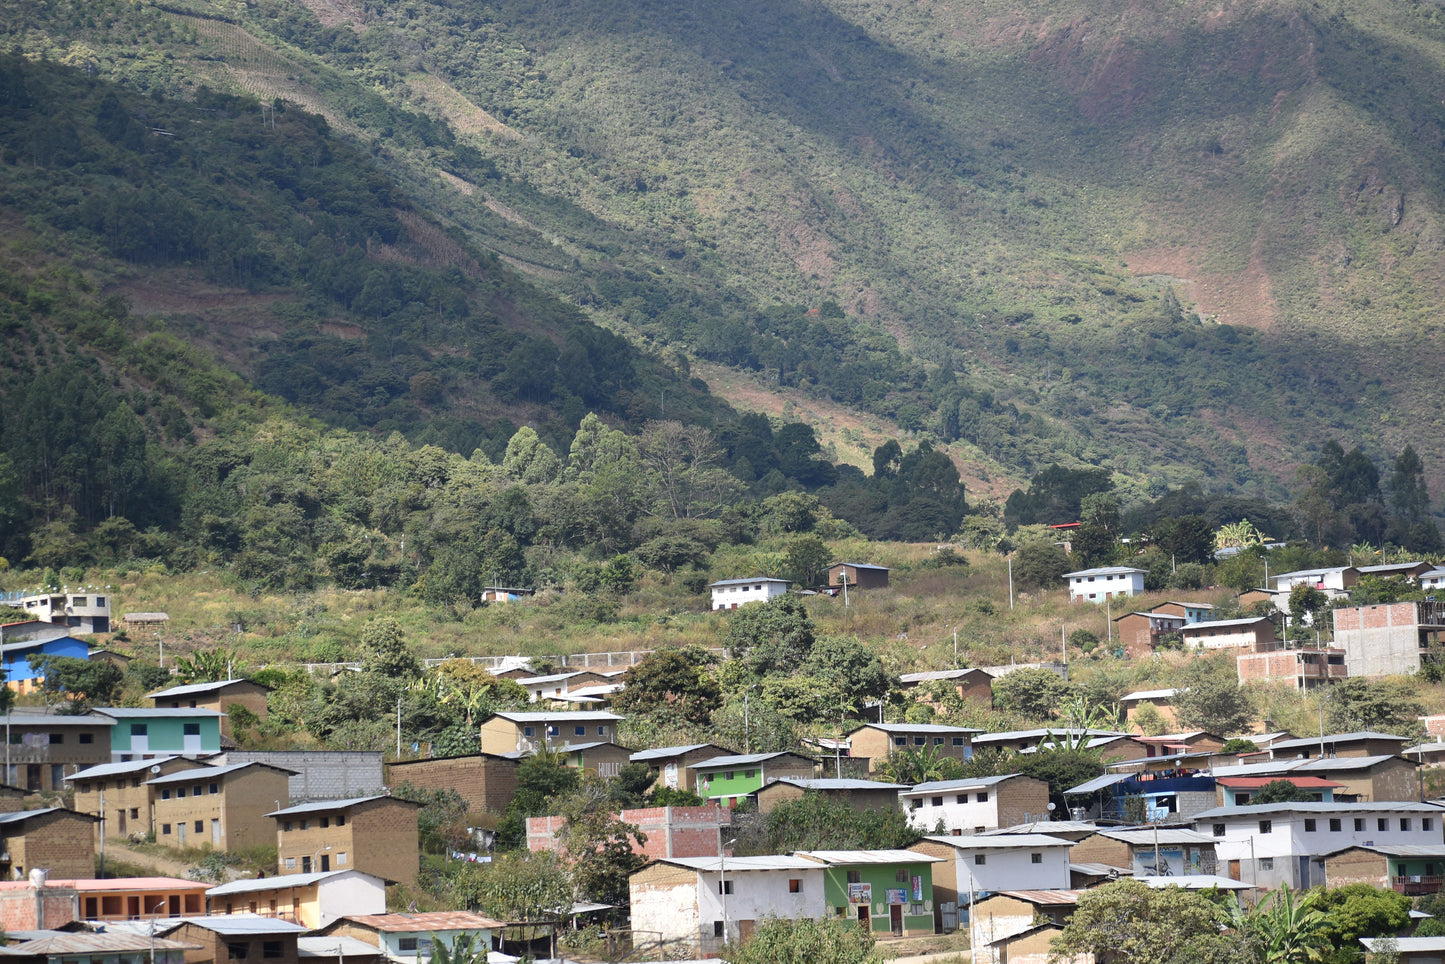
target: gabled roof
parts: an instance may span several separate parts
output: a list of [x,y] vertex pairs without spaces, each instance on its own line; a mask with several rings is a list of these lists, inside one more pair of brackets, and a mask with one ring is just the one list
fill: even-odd
[[1385,856],[1412,858],[1438,858],[1445,857],[1445,844],[1427,845],[1390,844],[1386,845],[1356,845],[1342,848],[1324,855],[1328,857],[1351,850],[1361,850],[1373,852]]
[[1014,891],[1000,891],[990,897],[1003,896],[1012,898],[1036,905],[1065,906],[1077,904],[1078,898],[1083,891],[1079,890],[1016,890]]
[[189,717],[218,718],[228,715],[222,712],[203,708],[141,708],[119,707],[95,707],[92,712],[118,719],[161,719]]
[[949,735],[954,736],[970,734],[979,734],[985,732],[980,729],[938,724],[879,723],[863,723],[844,734],[849,736],[863,729],[875,729],[889,734],[904,735]]
[[1270,616],[1259,616],[1236,619],[1204,621],[1185,625],[1181,630],[1181,635],[1210,629],[1242,627],[1273,622]]
[[268,690],[273,688],[244,678],[230,680],[182,685],[147,694],[147,698],[155,699],[197,695],[219,692],[238,684],[248,684]]
[[[162,919],[156,922],[157,931],[164,933],[188,924],[223,935],[236,936],[267,934],[306,934],[308,929],[298,924],[277,918],[251,914],[235,914],[231,915],[215,915]],[[139,926],[136,930],[148,933],[150,921],[130,921],[125,923]],[[116,922],[106,925],[111,929],[116,929]]]
[[263,815],[273,817],[288,816],[336,811],[379,800],[393,800],[420,808],[421,804],[384,794],[365,797],[320,801],[294,806],[273,811]]
[[958,836],[945,835],[927,836],[928,840],[955,847],[960,850],[970,850],[987,849],[992,850],[1040,848],[1047,847],[1072,847],[1073,841],[1042,833],[1019,833],[1007,835],[988,835],[978,834]]
[[261,878],[243,879],[210,888],[206,892],[207,897],[224,896],[233,894],[278,889],[308,887],[324,880],[346,874],[359,875],[373,878],[379,881],[384,879],[363,872],[352,870],[338,870],[295,874],[285,874]]
[[659,858],[651,862],[669,864],[700,872],[717,872],[724,869],[727,873],[751,871],[806,870],[822,871],[823,867],[818,862],[791,855],[763,855],[742,857],[686,857]]
[[28,820],[38,818],[53,813],[75,814],[93,822],[98,822],[99,818],[89,814],[76,812],[60,807],[51,807],[32,810],[0,813],[0,826],[23,823]]
[[1064,573],[1061,578],[1069,578],[1082,576],[1115,575],[1136,573],[1147,574],[1147,570],[1121,566],[1112,566],[1110,567],[1100,567]]
[[147,952],[201,950],[201,945],[162,939],[152,939],[149,935],[84,931],[62,933],[10,944],[4,948],[9,954],[38,956],[42,958],[64,956],[68,958],[88,955],[98,957],[143,955]]
[[13,727],[43,727],[83,725],[88,726],[115,726],[116,720],[106,717],[97,717],[93,713],[76,715],[19,710],[6,715],[5,719]]
[[689,765],[688,769],[715,768],[729,766],[733,767],[765,762],[779,757],[790,756],[812,763],[810,759],[802,755],[788,751],[779,751],[770,753],[735,755],[716,757]]
[[146,759],[96,765],[79,771],[64,778],[67,782],[72,782],[147,771],[166,763],[176,760],[187,760],[183,757],[170,756],[160,758]]
[[909,787],[905,784],[890,783],[854,778],[828,778],[808,779],[786,776],[767,781],[767,786],[782,783],[808,790],[824,792],[829,791],[905,790]]
[[1133,692],[1121,697],[1121,703],[1133,700],[1142,700],[1169,699],[1174,697],[1181,691],[1177,688],[1168,688],[1164,689],[1142,690]]
[[929,782],[915,785],[910,790],[905,790],[903,794],[943,792],[980,789],[988,788],[1024,775],[1020,773],[1012,773],[979,778],[966,778],[950,780]]
[[1180,828],[1100,828],[1096,835],[1135,846],[1150,845],[1156,841],[1161,844],[1212,844],[1217,840],[1213,836],[1192,829]]
[[980,733],[973,738],[974,744],[1020,740],[1043,739],[1050,736],[1080,737],[1084,736],[1097,737],[1123,737],[1131,735],[1123,732],[1089,728],[1075,729],[1060,727],[998,732]]
[[942,862],[943,858],[936,857],[908,850],[896,849],[884,849],[880,850],[829,850],[797,851],[794,855],[831,866],[845,866],[879,864],[916,863],[921,862]]
[[638,751],[631,755],[630,760],[634,762],[645,762],[670,758],[676,756],[682,756],[692,752],[710,747],[720,750],[723,748],[708,743],[655,748]]
[[789,580],[778,578],[762,576],[756,577],[721,580],[709,584],[709,588],[737,585],[741,585],[761,583],[768,583],[788,585],[792,582]]
[[624,717],[605,711],[575,711],[560,709],[555,711],[499,712],[493,716],[515,723],[579,722],[622,721]]
[[832,564],[828,567],[830,569],[839,566],[846,566],[851,568],[863,570],[890,571],[888,567],[872,564],[863,563],[845,562],[840,561]]
[[146,785],[163,785],[193,782],[199,780],[211,780],[225,777],[249,767],[260,767],[278,771],[289,776],[297,775],[299,771],[256,761],[215,767],[206,767],[180,770],[172,773],[158,776],[146,781]]
[[979,674],[991,680],[993,676],[982,669],[974,668],[928,671],[900,674],[899,679],[903,683],[937,681],[941,680],[958,679],[974,674]]
[[1327,734],[1322,737],[1312,737],[1293,739],[1275,742],[1268,748],[1275,750],[1298,748],[1318,748],[1322,743],[1327,746],[1343,742],[1360,742],[1370,740],[1399,742],[1402,746],[1410,741],[1409,737],[1374,731],[1354,731],[1341,734]]
[[1332,789],[1346,786],[1320,777],[1283,775],[1274,777],[1216,777],[1216,783],[1229,788],[1242,789],[1260,788],[1269,783],[1282,780],[1302,789]]

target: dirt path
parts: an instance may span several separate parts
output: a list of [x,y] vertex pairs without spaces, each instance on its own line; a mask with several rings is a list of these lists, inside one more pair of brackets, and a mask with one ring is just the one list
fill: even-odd
[[149,869],[161,876],[184,878],[191,865],[178,860],[134,849],[121,840],[113,838],[105,841],[105,854],[107,861],[118,861]]

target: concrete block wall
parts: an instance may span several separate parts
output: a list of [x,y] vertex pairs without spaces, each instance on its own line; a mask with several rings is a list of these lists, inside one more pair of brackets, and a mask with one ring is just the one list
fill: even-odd
[[383,754],[378,751],[271,751],[231,750],[222,755],[225,764],[259,762],[298,771],[288,782],[289,803],[293,804],[317,800],[355,798],[380,793],[385,783],[383,772]]

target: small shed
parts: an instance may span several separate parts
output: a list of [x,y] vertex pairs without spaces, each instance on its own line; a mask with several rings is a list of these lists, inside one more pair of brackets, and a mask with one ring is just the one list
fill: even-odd
[[851,589],[864,589],[885,588],[889,587],[890,568],[866,563],[838,562],[826,569],[826,580],[829,587],[846,585]]

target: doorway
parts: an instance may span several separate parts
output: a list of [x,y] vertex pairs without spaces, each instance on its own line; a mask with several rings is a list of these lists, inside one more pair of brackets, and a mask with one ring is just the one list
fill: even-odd
[[894,936],[899,937],[903,937],[903,906],[900,904],[891,904],[889,907],[890,925],[891,930]]
[[857,918],[863,930],[867,931],[871,930],[871,914],[869,905],[860,905],[857,909]]

